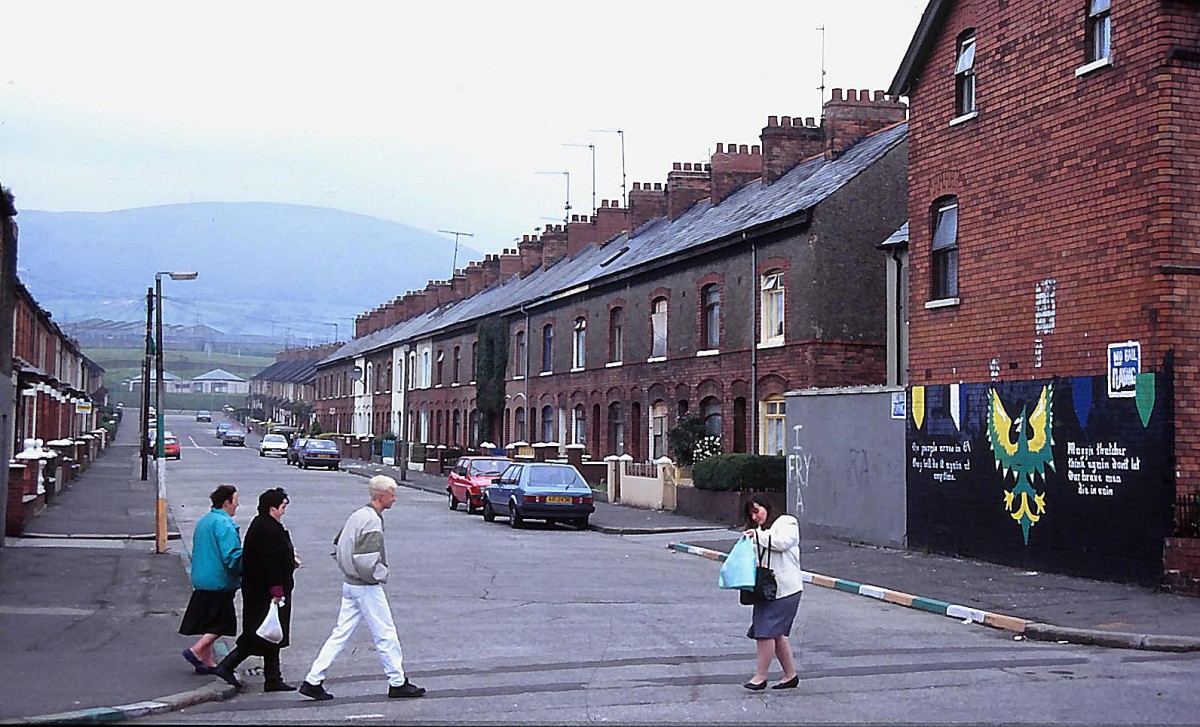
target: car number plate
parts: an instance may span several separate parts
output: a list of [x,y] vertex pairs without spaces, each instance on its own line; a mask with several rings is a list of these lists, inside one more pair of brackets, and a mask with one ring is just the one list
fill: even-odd
[[566,496],[547,496],[546,502],[551,503],[569,504],[573,502],[573,498]]

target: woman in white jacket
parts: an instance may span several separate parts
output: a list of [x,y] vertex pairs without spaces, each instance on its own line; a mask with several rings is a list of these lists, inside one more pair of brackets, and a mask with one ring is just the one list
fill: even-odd
[[771,689],[788,689],[797,687],[799,682],[789,637],[803,591],[803,583],[800,559],[800,532],[798,520],[790,515],[777,513],[774,506],[766,497],[756,494],[747,499],[745,506],[745,516],[758,527],[744,531],[744,536],[754,537],[759,554],[759,565],[769,567],[774,573],[777,584],[777,597],[773,601],[753,604],[752,624],[746,635],[756,640],[757,652],[755,675],[743,687],[757,691],[766,688],[767,673],[774,656],[784,671],[784,679],[775,685]]

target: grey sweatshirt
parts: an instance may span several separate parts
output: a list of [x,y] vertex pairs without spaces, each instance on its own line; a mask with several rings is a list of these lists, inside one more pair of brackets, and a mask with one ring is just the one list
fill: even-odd
[[381,514],[368,504],[352,513],[334,540],[335,550],[333,555],[344,576],[345,582],[352,585],[375,585],[387,583],[388,569]]

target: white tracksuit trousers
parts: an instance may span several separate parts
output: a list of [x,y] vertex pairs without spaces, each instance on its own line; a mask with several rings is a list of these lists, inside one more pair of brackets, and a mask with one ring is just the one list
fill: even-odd
[[382,585],[353,585],[343,582],[341,605],[337,623],[313,663],[305,679],[310,684],[321,685],[327,672],[350,638],[361,620],[365,619],[373,637],[375,646],[389,680],[389,686],[402,686],[406,679],[402,664],[402,651],[388,602]]

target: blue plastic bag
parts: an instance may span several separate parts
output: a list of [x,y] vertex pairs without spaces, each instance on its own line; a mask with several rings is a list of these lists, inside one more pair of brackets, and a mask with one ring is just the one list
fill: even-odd
[[733,547],[724,562],[719,573],[718,585],[722,589],[754,589],[755,583],[757,564],[756,548],[749,537],[743,535]]

